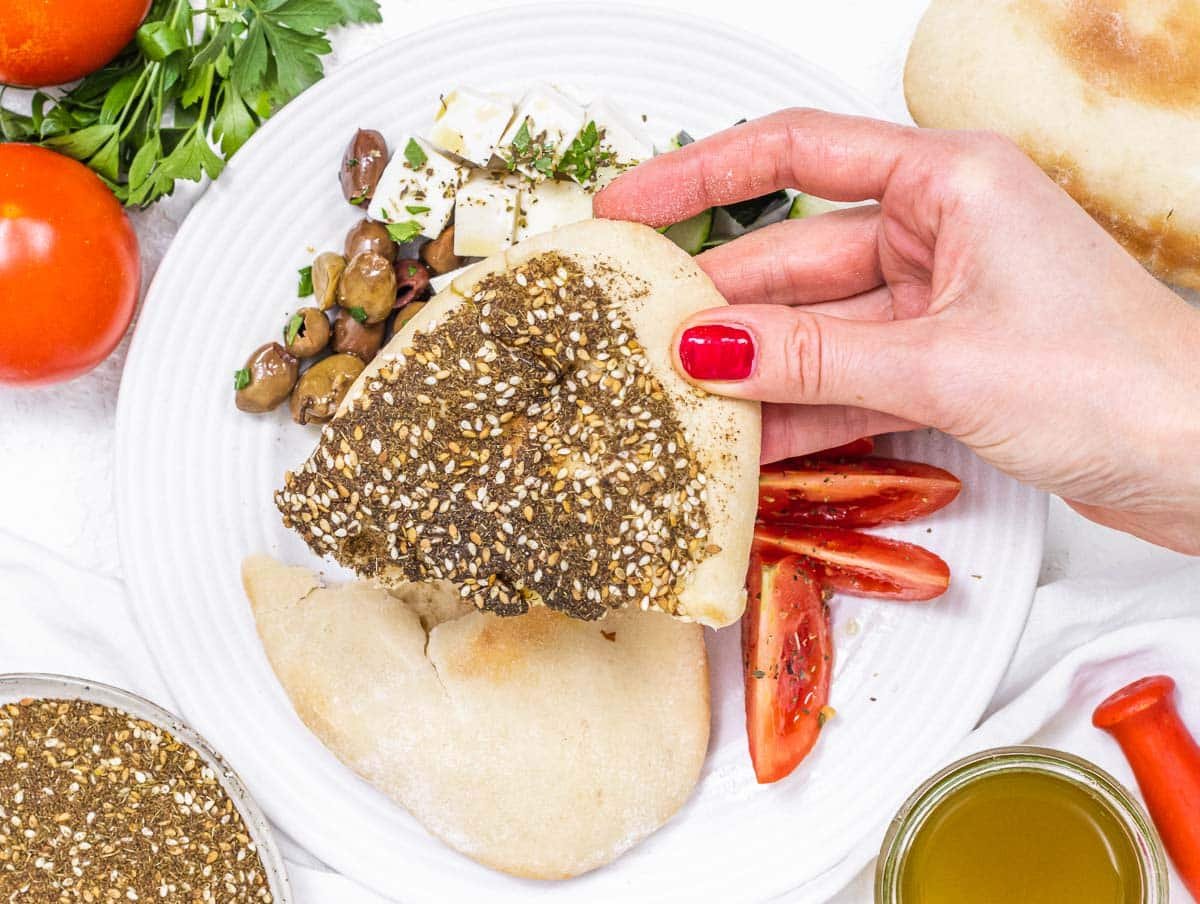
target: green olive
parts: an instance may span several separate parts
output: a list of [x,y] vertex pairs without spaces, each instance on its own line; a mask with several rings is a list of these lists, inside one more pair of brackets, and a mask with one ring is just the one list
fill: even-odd
[[319,307],[305,307],[297,311],[288,321],[284,328],[284,343],[289,353],[299,358],[311,358],[323,351],[329,342],[331,332],[329,320]]
[[239,374],[239,383],[241,387],[236,390],[235,403],[238,409],[252,413],[263,413],[273,409],[286,399],[296,384],[299,371],[299,361],[278,343],[269,343],[260,347],[252,354]]
[[384,321],[392,310],[396,300],[396,278],[391,261],[379,254],[368,251],[357,254],[351,259],[339,281],[338,290],[338,303],[353,313],[357,309],[361,310],[366,323],[376,323]]
[[335,354],[316,363],[302,375],[292,391],[290,404],[292,419],[299,424],[322,423],[333,418],[350,387],[366,367],[363,361],[351,354]]
[[341,255],[331,252],[324,252],[315,259],[312,266],[312,280],[315,298],[321,310],[327,310],[335,306],[337,295],[337,289],[340,278],[346,267],[346,259]]
[[385,257],[390,261],[395,261],[397,246],[382,223],[369,219],[363,219],[354,225],[347,234],[344,247],[344,255],[348,260],[365,251],[371,251]]
[[411,302],[396,312],[391,325],[391,330],[388,336],[389,341],[396,334],[418,313],[424,308],[427,302],[421,301],[419,302]]

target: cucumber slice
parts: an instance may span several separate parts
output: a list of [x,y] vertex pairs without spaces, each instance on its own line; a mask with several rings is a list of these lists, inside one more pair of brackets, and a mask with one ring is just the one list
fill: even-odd
[[684,250],[693,255],[700,253],[711,234],[714,211],[710,208],[684,221],[671,225],[664,230],[663,234]]
[[841,208],[844,205],[814,196],[801,193],[793,198],[787,219],[796,219],[814,216]]

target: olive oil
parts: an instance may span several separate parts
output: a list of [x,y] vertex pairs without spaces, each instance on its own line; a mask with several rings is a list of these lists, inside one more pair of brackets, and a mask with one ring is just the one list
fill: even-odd
[[1138,852],[1124,823],[1106,802],[1082,785],[1059,775],[1037,771],[1006,770],[978,776],[948,793],[922,821],[899,865],[899,904],[1141,904],[1144,892]]

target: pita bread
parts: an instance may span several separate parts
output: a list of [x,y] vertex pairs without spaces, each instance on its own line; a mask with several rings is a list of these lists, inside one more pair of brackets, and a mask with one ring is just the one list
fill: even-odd
[[702,629],[654,612],[616,611],[600,623],[579,621],[541,607],[520,618],[500,618],[465,605],[448,585],[407,585],[391,594],[376,583],[360,582],[324,589],[313,572],[254,556],[243,564],[243,579],[267,656],[302,721],[350,768],[405,807],[434,834],[464,854],[492,868],[528,878],[564,879],[606,864],[665,823],[687,799],[699,777],[709,732],[708,680]]
[[1200,168],[1195,157],[1200,143],[1200,0],[933,0],[911,44],[905,76],[906,97],[914,120],[922,126],[997,130],[1012,138],[1153,273],[1180,286],[1200,287]]
[[737,621],[745,605],[744,583],[756,509],[760,419],[758,403],[717,398],[695,389],[677,375],[672,364],[674,330],[690,313],[727,303],[691,258],[655,231],[640,225],[602,220],[579,223],[535,238],[471,268],[425,306],[397,335],[358,380],[312,456],[276,497],[282,514],[313,548],[364,575],[390,581],[450,579],[481,606],[502,614],[518,614],[539,603],[590,620],[627,604],[656,609],[716,627]]

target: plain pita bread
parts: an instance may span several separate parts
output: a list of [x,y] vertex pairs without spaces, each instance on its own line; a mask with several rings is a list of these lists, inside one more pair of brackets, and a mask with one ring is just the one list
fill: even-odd
[[528,878],[564,879],[606,864],[666,822],[688,798],[700,775],[709,733],[708,679],[702,629],[653,612],[618,611],[597,623],[573,619],[540,607],[519,618],[501,618],[464,604],[448,585],[406,585],[392,592],[365,581],[325,589],[312,571],[253,556],[243,564],[243,579],[267,656],[302,721],[349,767],[405,807],[434,834],[464,854],[492,868]]
[[[714,627],[736,622],[745,606],[744,583],[756,509],[761,418],[758,403],[715,397],[689,386],[674,370],[672,340],[678,326],[690,313],[727,304],[691,257],[650,228],[632,223],[591,220],[541,235],[471,268],[435,297],[398,333],[352,387],[336,420],[325,428],[321,445],[302,469],[291,475],[277,501],[286,519],[314,549],[367,576],[416,580],[455,576],[441,567],[446,556],[462,571],[470,564],[457,539],[423,552],[418,541],[404,542],[404,511],[391,510],[392,534],[384,537],[386,522],[377,511],[365,519],[353,512],[313,533],[311,519],[327,515],[318,499],[331,499],[338,508],[338,486],[355,492],[355,500],[369,496],[361,480],[328,465],[344,463],[342,445],[353,448],[357,462],[379,453],[370,431],[357,441],[350,433],[366,407],[390,392],[391,385],[381,377],[424,365],[411,353],[415,342],[428,341],[439,350],[457,341],[453,357],[466,368],[475,357],[460,350],[466,342],[493,338],[507,352],[494,327],[485,337],[475,320],[486,307],[485,290],[498,279],[508,286],[553,259],[578,272],[559,292],[568,314],[579,285],[591,284],[616,305],[623,325],[613,332],[632,336],[640,346],[639,360],[664,395],[679,426],[691,459],[665,434],[655,446],[663,472],[694,463],[704,504],[696,503],[691,489],[660,509],[660,518],[639,531],[640,517],[622,520],[623,532],[598,530],[592,541],[579,540],[580,557],[592,546],[602,550],[601,562],[612,565],[605,543],[628,552],[638,569],[628,581],[574,571],[563,581],[564,591],[545,599],[532,590],[532,575],[520,571],[534,555],[513,548],[513,564],[500,578],[505,593],[510,583],[522,602],[507,609],[488,601],[486,607],[509,613],[539,602],[579,614],[566,593],[583,594],[593,616],[609,607],[585,596],[613,587],[631,593],[627,603],[655,608]],[[611,485],[603,463],[582,463],[575,451],[563,461],[572,470],[556,493],[575,508],[566,519],[550,503],[548,486],[558,475],[545,464],[544,507],[501,509],[495,519],[508,516],[515,541],[526,533],[542,551],[591,533],[577,521],[578,506],[592,504],[588,474],[602,487]],[[456,536],[490,529],[491,521],[472,524],[460,519],[473,517],[460,482],[453,504],[435,513],[435,532],[453,524]],[[677,577],[661,580],[670,561],[660,558],[659,537],[666,547],[680,540],[691,549]],[[396,459],[402,465],[371,484],[375,494],[420,468],[422,458]],[[578,334],[562,315],[535,324],[549,335],[557,330],[572,343]],[[511,435],[518,450],[533,446],[526,421],[519,412]],[[411,565],[414,554],[437,571],[399,574],[397,565]],[[594,417],[612,420],[625,409],[596,402]],[[501,379],[508,373],[502,359],[483,380]],[[673,534],[656,529],[669,519],[681,519]],[[452,337],[466,323],[476,335],[465,340]],[[706,519],[706,534],[689,528],[693,517]],[[485,408],[469,414],[478,420],[501,412]],[[476,458],[480,455],[475,439],[460,440]],[[463,415],[457,404],[442,407],[455,419]],[[613,442],[622,436],[621,428],[604,427]],[[452,381],[459,376],[451,361],[443,373]],[[658,500],[657,486],[640,494]],[[428,389],[436,408],[439,385]],[[582,365],[574,356],[565,371]],[[478,599],[490,590],[470,591]]]
[[1013,139],[1154,274],[1179,285],[1200,288],[1200,171],[1196,150],[1200,145],[1200,0],[933,0],[912,42],[905,74],[905,90],[912,117],[923,127],[997,130]]

